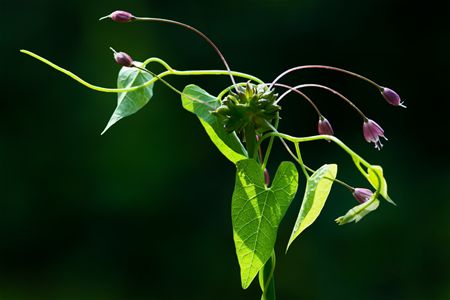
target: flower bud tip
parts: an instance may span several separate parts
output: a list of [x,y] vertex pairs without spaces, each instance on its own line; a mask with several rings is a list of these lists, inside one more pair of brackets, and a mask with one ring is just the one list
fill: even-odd
[[383,97],[388,103],[394,106],[399,106],[405,108],[407,108],[406,107],[403,102],[402,102],[400,97],[396,92],[391,89],[384,87],[383,86],[380,90]]
[[373,193],[371,190],[364,188],[355,188],[352,194],[357,201],[362,204],[366,202],[372,197]]
[[113,51],[114,55],[114,58],[117,64],[118,64],[125,67],[132,67],[134,62],[130,55],[124,52],[116,52],[113,48],[109,48]]
[[109,15],[99,18],[99,21],[109,18],[116,22],[123,23],[131,22],[132,21],[136,19],[137,18],[130,13],[126,11],[125,11],[118,10],[113,12]]
[[334,132],[330,123],[327,119],[322,116],[320,116],[318,124],[318,133],[321,135],[333,135],[334,133]]

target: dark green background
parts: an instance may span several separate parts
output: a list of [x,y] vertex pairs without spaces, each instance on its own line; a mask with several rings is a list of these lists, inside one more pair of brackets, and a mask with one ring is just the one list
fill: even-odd
[[[342,187],[335,186],[328,203],[318,221],[297,240],[287,255],[283,254],[301,199],[300,194],[282,223],[278,238],[276,279],[279,299],[450,299],[449,87],[450,53],[449,9],[447,2],[379,1],[204,1],[143,1],[122,3],[118,1],[1,1],[1,80],[2,84],[0,134],[0,300],[145,299],[259,299],[259,289],[255,283],[245,292],[240,287],[239,270],[232,239],[230,204],[235,168],[216,151],[195,117],[182,109],[179,97],[160,84],[155,87],[155,97],[141,112],[120,122],[103,136],[99,135],[115,106],[115,95],[90,91],[46,66],[18,52],[22,48],[34,51],[73,71],[90,82],[113,87],[119,67],[113,62],[109,46],[128,52],[138,61],[151,56],[161,57],[177,69],[222,68],[220,61],[207,44],[192,33],[173,26],[160,24],[117,24],[96,19],[117,9],[128,9],[137,15],[171,18],[191,24],[208,34],[220,47],[234,69],[250,73],[269,81],[286,68],[303,64],[328,64],[359,72],[399,92],[408,106],[407,111],[389,106],[371,86],[353,78],[327,71],[303,71],[285,78],[287,83],[321,82],[336,88],[359,104],[368,115],[382,125],[389,140],[380,153],[362,139],[361,119],[337,98],[322,92],[310,92],[333,124],[337,136],[373,163],[383,165],[392,196],[398,208],[383,202],[378,210],[359,223],[338,227],[332,221],[357,203]],[[304,145],[304,159],[314,167],[331,162],[340,163],[340,177],[358,186],[367,186],[348,158],[337,146],[323,142]],[[284,101],[282,130],[295,135],[314,134],[317,120],[313,110],[297,96]],[[226,76],[218,78],[167,78],[178,87],[193,82],[215,94],[230,82]],[[278,145],[271,170],[282,160],[288,158]]]

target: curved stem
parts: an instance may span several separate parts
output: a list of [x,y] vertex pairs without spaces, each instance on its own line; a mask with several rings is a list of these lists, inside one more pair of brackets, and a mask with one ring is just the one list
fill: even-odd
[[276,299],[275,290],[274,273],[276,262],[276,258],[275,253],[273,250],[272,255],[263,267],[263,268],[259,273],[259,281],[261,289],[263,293],[261,297],[261,300],[274,300]]
[[[274,140],[275,137],[271,137],[268,144],[264,158],[262,165],[262,169],[264,170],[266,168],[268,161],[272,148]],[[280,118],[279,116],[279,112],[277,112],[275,117],[275,121],[274,126],[275,130],[277,130],[279,123]],[[260,144],[258,144],[258,148],[260,148]]]
[[295,92],[300,95],[308,101],[313,107],[316,111],[319,117],[322,115],[318,108],[312,100],[302,92],[297,89],[299,88],[295,87],[292,87],[287,85],[275,83],[274,85],[286,88],[289,90],[287,91],[278,98],[276,102],[277,103],[282,100],[285,96],[291,92]]
[[133,20],[140,21],[148,21],[155,22],[168,23],[180,26],[185,28],[194,32],[204,39],[216,52],[219,56],[225,66],[227,70],[231,80],[237,91],[237,88],[236,83],[230,68],[225,58],[219,49],[207,36],[197,29],[191,26],[184,23],[172,20],[159,18],[139,17],[135,17],[135,19]]
[[[118,93],[129,92],[137,90],[145,87],[150,85],[159,79],[156,77],[146,82],[141,85],[121,89],[115,88],[106,88],[94,85],[85,81],[78,76],[71,72],[34,53],[27,50],[20,50],[20,52],[28,55],[44,63],[57,70],[70,77],[81,84],[89,88],[100,92],[111,93]],[[182,76],[197,75],[227,75],[230,73],[226,70],[201,70],[179,71],[171,68],[166,71],[159,74],[159,78],[164,77],[168,75],[178,75]],[[251,75],[242,72],[230,71],[234,76],[256,81],[261,81],[261,80]],[[144,64],[151,62],[156,62],[160,63],[162,60],[158,58],[151,58],[146,60]]]
[[[301,165],[302,163],[292,152],[284,140],[285,139],[290,141],[293,143],[297,143],[313,141],[320,140],[331,140],[339,146],[352,157],[352,159],[360,172],[367,178],[369,174],[364,170],[363,170],[360,164],[362,164],[368,169],[372,170],[377,178],[378,183],[375,194],[374,198],[376,198],[380,195],[381,191],[382,179],[375,168],[336,137],[327,135],[320,135],[305,137],[295,137],[275,131],[263,135],[258,142],[259,145],[267,138],[277,136],[275,137],[279,137],[285,147],[291,156]],[[342,182],[344,186],[352,187]]]
[[346,97],[344,96],[340,93],[333,89],[323,85],[317,84],[300,84],[302,85],[298,85],[295,87],[293,88],[300,89],[308,87],[314,87],[326,90],[336,95],[348,103],[353,108],[362,116],[364,120],[367,120],[367,118],[363,112],[350,100]]
[[298,66],[287,70],[282,73],[277,77],[275,79],[272,83],[270,87],[271,87],[283,77],[288,74],[295,71],[305,69],[324,69],[331,70],[347,74],[365,81],[375,86],[377,89],[382,90],[382,87],[372,80],[369,79],[359,74],[343,69],[335,67],[323,65],[305,65],[303,66]]

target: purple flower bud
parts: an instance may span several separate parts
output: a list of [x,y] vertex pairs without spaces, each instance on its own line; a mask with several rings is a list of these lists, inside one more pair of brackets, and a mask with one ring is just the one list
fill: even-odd
[[117,10],[110,14],[110,16],[109,16],[113,21],[121,23],[126,23],[135,20],[135,17],[130,13],[126,11]]
[[270,176],[268,172],[267,167],[264,171],[265,183],[266,186],[269,186],[270,184]]
[[318,124],[318,133],[322,135],[333,135],[334,133],[332,128],[331,125],[327,119],[322,116],[321,115]]
[[364,188],[355,188],[353,192],[353,195],[356,200],[361,204],[366,202],[372,197],[373,193],[371,190]]
[[127,53],[123,52],[115,52],[114,54],[114,58],[117,64],[127,67],[132,67],[133,65],[133,61],[132,59]]
[[401,101],[400,97],[396,92],[391,89],[383,87],[381,91],[382,95],[386,101],[390,104],[394,106],[398,106],[406,108],[406,106]]
[[380,137],[382,137],[387,140],[387,139],[384,135],[384,131],[377,123],[370,119],[368,119],[364,121],[363,126],[363,131],[364,137],[367,142],[372,142],[375,144],[375,148],[379,150],[384,146],[381,144]]

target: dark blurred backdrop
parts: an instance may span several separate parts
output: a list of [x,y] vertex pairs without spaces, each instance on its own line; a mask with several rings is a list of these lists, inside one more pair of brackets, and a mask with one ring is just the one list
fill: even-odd
[[[114,87],[119,68],[113,61],[109,46],[128,52],[138,61],[153,56],[163,58],[177,69],[222,68],[221,62],[207,44],[192,33],[174,26],[159,24],[120,24],[96,21],[99,17],[118,9],[130,10],[137,15],[170,18],[192,24],[210,36],[220,47],[234,69],[250,73],[269,81],[286,68],[303,64],[327,64],[359,72],[397,91],[409,107],[405,110],[389,106],[374,88],[362,81],[328,71],[302,71],[286,78],[286,83],[321,82],[336,88],[359,104],[369,115],[383,126],[389,140],[380,153],[362,139],[361,118],[336,98],[323,92],[310,92],[333,124],[337,136],[373,163],[383,165],[391,193],[398,207],[382,202],[379,209],[358,223],[339,227],[332,222],[356,203],[342,187],[336,186],[319,220],[301,236],[285,256],[284,249],[298,210],[303,189],[281,225],[277,245],[278,258],[276,276],[279,299],[450,299],[450,147],[449,143],[450,15],[447,1],[427,2],[375,0],[321,1],[147,1],[6,1],[1,2],[1,80],[2,84],[0,136],[0,300],[49,300],[232,299],[260,299],[256,282],[245,292],[240,287],[239,271],[232,238],[230,203],[234,180],[234,167],[216,151],[195,117],[182,109],[179,97],[161,84],[156,85],[154,98],[141,112],[120,122],[104,135],[100,134],[115,106],[116,96],[91,91],[39,62],[19,53],[22,48],[34,51],[96,84]],[[315,168],[324,163],[338,162],[342,179],[361,187],[366,185],[347,156],[334,145],[323,142],[304,145],[304,159]],[[297,135],[314,134],[317,120],[311,108],[295,95],[284,102],[282,130]],[[230,82],[224,75],[219,78],[167,78],[178,87],[193,82],[216,94]],[[273,155],[272,172],[286,154]],[[274,151],[285,153],[278,145]]]

